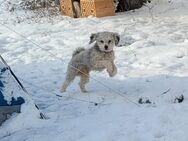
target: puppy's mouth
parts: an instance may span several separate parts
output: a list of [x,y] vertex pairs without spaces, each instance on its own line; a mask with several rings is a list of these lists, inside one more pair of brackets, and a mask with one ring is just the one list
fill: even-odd
[[111,52],[113,51],[109,49],[105,49],[104,52]]

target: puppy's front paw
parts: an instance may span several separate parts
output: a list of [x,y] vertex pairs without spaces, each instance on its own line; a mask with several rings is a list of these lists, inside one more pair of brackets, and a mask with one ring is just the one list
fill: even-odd
[[111,77],[112,77],[116,75],[117,73],[117,68],[115,66],[114,69],[111,73],[109,73],[110,78]]
[[112,77],[113,77],[118,73],[114,71],[115,72],[110,73],[109,76]]

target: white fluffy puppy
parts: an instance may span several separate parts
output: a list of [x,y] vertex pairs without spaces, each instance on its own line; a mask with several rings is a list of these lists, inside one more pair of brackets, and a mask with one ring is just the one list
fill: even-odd
[[106,69],[109,74],[110,77],[112,77],[117,73],[117,69],[114,63],[114,59],[115,59],[113,48],[119,43],[120,37],[117,33],[109,32],[100,32],[98,33],[92,34],[90,37],[90,43],[91,43],[95,42],[94,46],[88,49],[81,48],[77,48],[73,53],[72,58],[69,63],[68,65],[65,82],[64,83],[62,87],[61,92],[65,92],[70,83],[74,80],[76,76],[80,76],[80,80],[79,85],[82,92],[86,92],[85,84],[89,82],[89,75],[90,71],[94,70],[95,71],[101,71],[105,69]]

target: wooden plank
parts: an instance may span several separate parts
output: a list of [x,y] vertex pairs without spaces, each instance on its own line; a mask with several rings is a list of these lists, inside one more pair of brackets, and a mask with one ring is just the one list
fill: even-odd
[[16,112],[16,113],[20,113],[21,106],[19,105],[15,105],[17,106],[0,106],[0,125],[2,125],[2,123],[8,119],[8,115],[10,115]]
[[15,105],[17,106],[0,106],[0,114],[12,114],[14,112],[18,112],[19,114],[21,106],[19,105]]

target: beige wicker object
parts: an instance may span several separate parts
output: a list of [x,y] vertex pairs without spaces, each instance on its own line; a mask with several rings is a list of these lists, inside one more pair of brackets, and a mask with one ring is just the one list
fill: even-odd
[[[110,16],[114,16],[115,14],[115,9],[113,0],[80,0],[79,2],[80,4],[81,14],[82,15],[78,17],[82,17],[93,16],[99,17]],[[74,6],[73,4],[74,0],[60,0],[61,10],[62,14],[65,15],[72,17],[75,17],[76,14],[74,13],[79,9],[74,10]]]
[[115,9],[113,0],[80,0],[81,9],[82,13],[82,16],[85,17],[92,15],[93,16],[99,17],[110,16],[114,16],[115,14]]
[[62,14],[67,16],[74,17],[73,5],[72,0],[60,0],[61,12]]

